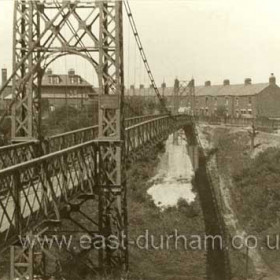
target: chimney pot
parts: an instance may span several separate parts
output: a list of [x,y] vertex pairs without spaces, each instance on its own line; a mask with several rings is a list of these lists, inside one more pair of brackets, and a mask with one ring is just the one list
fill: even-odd
[[166,83],[164,81],[161,86],[162,88],[166,88]]
[[223,85],[226,86],[230,85],[230,80],[229,79],[226,79],[223,81]]
[[247,85],[251,85],[252,83],[252,82],[251,78],[246,78],[244,84]]
[[211,81],[206,81],[205,84],[205,86],[211,86]]
[[4,85],[7,81],[7,70],[8,69],[4,68],[2,70],[2,85]]
[[70,76],[74,76],[75,75],[75,71],[72,67],[70,70],[69,68],[68,75]]
[[52,75],[53,73],[51,68],[48,68],[46,72],[47,75]]
[[272,85],[276,85],[276,78],[272,72],[271,75],[269,79],[269,84]]

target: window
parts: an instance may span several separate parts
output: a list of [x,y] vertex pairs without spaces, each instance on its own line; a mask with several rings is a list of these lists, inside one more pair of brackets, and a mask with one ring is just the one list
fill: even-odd
[[59,84],[59,81],[60,83],[59,77],[55,76],[50,76],[49,79],[49,84]]
[[225,105],[228,105],[229,103],[228,97],[226,97],[225,100]]
[[53,79],[53,84],[59,84],[59,77],[52,77]]
[[252,98],[250,96],[248,99],[248,105],[251,106],[252,104]]
[[248,114],[252,115],[252,109],[248,109]]
[[236,117],[239,117],[240,115],[239,110],[236,110]]
[[239,98],[237,97],[236,96],[235,101],[236,106],[239,106]]
[[70,83],[73,84],[75,83],[75,78],[73,77],[70,78]]

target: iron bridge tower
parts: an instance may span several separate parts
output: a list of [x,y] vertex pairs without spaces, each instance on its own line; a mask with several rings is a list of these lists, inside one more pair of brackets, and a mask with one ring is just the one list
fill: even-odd
[[[126,243],[127,221],[124,151],[123,147],[124,139],[124,122],[123,109],[124,87],[123,54],[123,13],[122,0],[86,0],[49,0],[39,1],[17,0],[14,2],[13,69],[12,91],[13,95],[12,118],[12,129],[11,133],[13,142],[20,142],[43,139],[41,128],[41,84],[44,73],[50,64],[59,58],[68,55],[77,55],[85,59],[90,63],[97,73],[99,86],[99,131],[98,140],[107,144],[100,146],[100,156],[99,161],[103,163],[97,174],[98,188],[98,232],[106,237],[112,235],[116,236],[121,244]],[[128,259],[126,246],[112,250],[105,248],[99,252],[99,270],[114,273],[118,271],[123,274],[127,269]],[[11,266],[13,276],[24,275],[32,276],[33,267],[32,254],[26,258],[26,253],[14,246],[12,250],[12,262]],[[17,262],[20,258],[28,259],[25,272],[19,271]],[[93,199],[91,195],[85,194],[89,199]]]

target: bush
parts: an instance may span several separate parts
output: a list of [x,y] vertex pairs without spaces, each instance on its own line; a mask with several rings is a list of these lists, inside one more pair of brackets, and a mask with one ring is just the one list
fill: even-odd
[[250,231],[254,231],[261,232],[277,222],[277,217],[276,213],[280,207],[280,191],[279,187],[280,175],[280,149],[275,148],[271,148],[258,155],[258,157],[252,161],[251,165],[235,176],[234,177],[235,184],[241,194],[238,203],[239,212],[242,217],[243,221],[247,226]]

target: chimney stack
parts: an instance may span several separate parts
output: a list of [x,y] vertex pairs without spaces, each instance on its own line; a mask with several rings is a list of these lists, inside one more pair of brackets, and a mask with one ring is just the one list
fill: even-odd
[[164,81],[161,85],[161,88],[164,89],[166,88],[166,83]]
[[140,89],[144,89],[144,85],[142,84],[140,84]]
[[230,85],[230,80],[226,79],[223,81],[223,85],[226,86]]
[[211,81],[206,81],[205,84],[206,88],[208,86],[211,86]]
[[75,71],[72,67],[70,70],[69,68],[68,75],[70,76],[74,76],[75,75]]
[[252,82],[251,78],[246,78],[244,84],[247,85],[251,85],[252,83]]
[[269,79],[269,84],[272,85],[276,85],[276,78],[272,72],[271,75]]
[[8,69],[4,68],[2,70],[2,85],[4,85],[7,81],[7,70]]
[[46,72],[47,75],[52,75],[53,73],[51,68],[48,68]]

